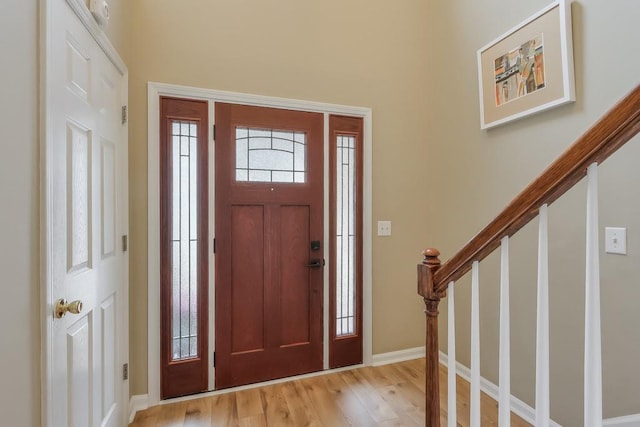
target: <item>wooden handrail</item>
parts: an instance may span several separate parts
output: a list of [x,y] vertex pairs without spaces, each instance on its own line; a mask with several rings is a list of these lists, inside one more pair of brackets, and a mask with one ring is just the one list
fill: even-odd
[[426,396],[425,418],[427,427],[435,427],[440,425],[438,365],[438,306],[441,298],[445,296],[448,284],[458,279],[470,270],[474,261],[481,261],[500,245],[501,240],[506,236],[511,236],[538,215],[540,207],[545,204],[551,204],[565,193],[585,176],[589,165],[602,162],[640,132],[640,84],[610,110],[570,147],[521,193],[491,222],[450,259],[441,265],[438,257],[440,253],[437,249],[429,248],[423,252],[424,260],[417,266],[418,274],[418,294],[422,296],[425,304],[426,322]]
[[433,286],[437,294],[445,292],[449,282],[457,280],[470,270],[473,261],[481,261],[499,246],[501,239],[506,236],[511,236],[537,216],[539,208],[544,204],[550,204],[565,193],[585,176],[587,167],[594,162],[601,163],[640,131],[640,84],[610,110],[571,146],[505,208],[499,215],[435,272]]

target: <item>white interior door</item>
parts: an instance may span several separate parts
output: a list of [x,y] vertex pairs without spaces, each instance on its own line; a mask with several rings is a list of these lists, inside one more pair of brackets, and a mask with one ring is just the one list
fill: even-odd
[[[45,133],[45,228],[46,237],[45,262],[47,291],[47,338],[45,343],[47,358],[47,395],[44,402],[46,422],[53,426],[125,426],[126,382],[123,378],[122,368],[127,359],[128,271],[127,255],[122,245],[122,236],[127,234],[127,147],[126,126],[122,123],[121,106],[126,104],[126,76],[114,66],[91,34],[65,0],[49,0],[47,4],[46,37],[47,43]],[[57,300],[81,301],[81,310],[72,304],[60,317],[55,315]]]

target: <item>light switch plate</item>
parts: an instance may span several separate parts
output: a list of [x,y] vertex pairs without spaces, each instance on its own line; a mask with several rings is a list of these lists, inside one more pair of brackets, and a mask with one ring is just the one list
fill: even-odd
[[391,221],[378,221],[378,236],[391,236]]
[[612,227],[605,227],[605,252],[613,254],[620,254],[627,255],[626,232],[626,228]]

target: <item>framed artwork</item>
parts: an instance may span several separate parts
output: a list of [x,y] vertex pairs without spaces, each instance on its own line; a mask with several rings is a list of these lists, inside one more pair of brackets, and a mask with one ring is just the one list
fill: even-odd
[[558,0],[477,51],[481,122],[481,128],[486,129],[570,102],[575,101],[575,95],[571,17],[571,0]]

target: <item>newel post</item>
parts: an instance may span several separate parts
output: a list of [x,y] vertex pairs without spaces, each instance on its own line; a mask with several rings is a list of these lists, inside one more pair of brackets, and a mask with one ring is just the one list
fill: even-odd
[[438,306],[442,295],[437,293],[435,288],[434,275],[441,264],[439,258],[440,252],[434,248],[428,248],[423,252],[424,258],[421,264],[417,265],[418,275],[418,292],[423,298],[425,304],[426,322],[426,402],[425,415],[427,427],[434,427],[440,425],[439,368],[438,323]]

